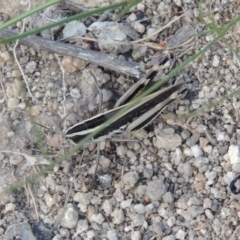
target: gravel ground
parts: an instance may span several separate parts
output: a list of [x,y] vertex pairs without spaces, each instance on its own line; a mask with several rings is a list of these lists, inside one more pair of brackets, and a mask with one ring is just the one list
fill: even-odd
[[[134,132],[132,137],[139,141],[111,142],[107,141],[101,144],[101,154],[96,176],[94,176],[97,165],[96,154],[96,144],[76,152],[58,164],[58,160],[74,145],[64,139],[62,132],[66,127],[95,115],[99,111],[100,95],[96,82],[103,96],[102,111],[111,109],[119,97],[134,83],[134,79],[67,56],[57,56],[51,53],[18,45],[15,51],[13,44],[0,46],[1,85],[0,92],[0,167],[0,189],[2,190],[23,182],[28,176],[34,176],[49,163],[39,144],[43,143],[52,160],[56,163],[53,169],[17,190],[12,190],[0,198],[0,235],[3,240],[16,239],[112,239],[162,239],[166,240],[185,239],[239,239],[239,225],[240,209],[237,195],[233,195],[229,189],[229,184],[240,171],[239,99],[237,94],[214,108],[188,120],[177,121],[172,117],[190,113],[230,93],[238,87],[239,73],[239,60],[234,52],[230,51],[225,42],[221,39],[200,57],[185,68],[174,78],[184,80],[189,91],[185,99],[169,106],[161,117],[144,130]],[[105,52],[139,63],[143,72],[152,67],[163,53],[168,53],[169,57],[159,73],[162,77],[169,72],[172,65],[177,66],[212,40],[216,34],[208,32],[205,24],[214,22],[218,26],[224,26],[240,13],[240,4],[234,0],[205,1],[200,12],[197,0],[170,0],[166,1],[148,0],[139,4],[123,17],[121,22],[113,22],[120,10],[87,19],[82,22],[69,23],[63,28],[43,33],[43,37],[57,40],[64,39],[70,43]],[[26,30],[49,22],[46,17],[57,19],[67,16],[66,10],[51,7],[41,15],[32,17],[27,20]],[[238,52],[240,23],[238,23],[225,35],[225,40]],[[6,21],[11,15],[11,7],[1,8],[1,22]],[[100,1],[89,1],[86,6],[80,1],[75,1],[82,9],[96,6]],[[41,134],[35,130],[33,120],[48,128],[39,127]],[[25,82],[14,57],[15,52],[25,77]],[[11,5],[15,14],[17,6],[21,10],[25,2],[21,1],[18,6]],[[189,33],[202,33],[196,39],[189,38]],[[71,35],[77,33],[84,38],[72,39]],[[157,34],[153,33],[169,24]],[[16,24],[19,32],[22,24]],[[145,41],[135,42],[146,37]],[[180,17],[171,23],[174,17]],[[108,43],[117,40],[114,44]]]

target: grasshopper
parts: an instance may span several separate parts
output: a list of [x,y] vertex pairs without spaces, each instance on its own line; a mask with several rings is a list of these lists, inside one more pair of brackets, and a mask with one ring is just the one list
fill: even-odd
[[[182,84],[177,83],[173,85],[157,91],[141,99],[136,105],[131,107],[126,111],[120,115],[117,119],[96,135],[92,142],[96,141],[100,141],[110,139],[117,135],[121,134],[125,132],[129,132],[140,129],[145,127],[149,124],[163,111],[166,106],[172,102],[177,99],[185,96],[187,91],[186,87]],[[139,88],[144,88],[149,85],[150,79],[151,81],[156,74],[156,70],[147,75],[149,75],[147,83],[144,83],[142,79],[136,84],[131,87],[116,104],[113,109],[97,115],[93,117],[69,127],[66,131],[66,138],[71,139],[74,143],[78,143],[85,137],[96,130],[106,121],[112,117],[116,114],[122,109],[130,104],[132,100],[135,96]],[[90,144],[88,142],[85,146]]]

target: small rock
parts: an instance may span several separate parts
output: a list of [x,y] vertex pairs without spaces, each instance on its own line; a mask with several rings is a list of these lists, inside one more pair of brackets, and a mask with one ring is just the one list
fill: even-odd
[[144,33],[145,31],[145,26],[139,22],[135,22],[134,27],[135,30],[140,33]]
[[118,225],[123,223],[124,221],[124,214],[122,209],[116,209],[112,212],[111,216],[113,217],[113,223]]
[[4,213],[12,212],[15,211],[16,205],[12,203],[9,203],[5,205]]
[[184,129],[181,133],[181,137],[185,140],[190,138],[190,133],[191,135],[190,131],[189,131],[186,129]]
[[126,154],[127,150],[126,146],[122,145],[124,144],[119,144],[121,145],[117,146],[116,151],[117,155],[120,156],[124,156]]
[[71,97],[75,99],[79,99],[81,96],[79,89],[75,88],[73,89],[71,89],[70,94]]
[[180,164],[177,169],[178,169],[179,172],[187,175],[188,176],[192,176],[193,170],[190,164],[188,163],[182,163],[184,164]]
[[228,155],[230,159],[231,164],[240,163],[240,156],[239,152],[238,148],[239,149],[237,145],[230,145],[228,152]]
[[120,42],[127,42],[127,36],[125,32],[124,32],[119,24],[113,24],[115,25],[111,25],[104,27],[106,28],[101,29],[101,31],[98,36],[98,40],[99,48],[103,51],[105,51],[117,54],[118,53],[125,53],[127,52],[131,49],[131,45],[127,44],[115,44],[115,42],[119,43]]
[[136,214],[134,215],[133,215],[131,220],[132,220],[131,224],[133,227],[137,227],[142,226],[145,220],[145,219],[144,215]]
[[196,197],[193,197],[189,199],[187,203],[188,206],[197,205],[202,205],[202,200]]
[[145,211],[145,206],[142,204],[136,204],[134,207],[134,211],[135,209],[136,213],[141,214],[145,214],[146,210]]
[[16,237],[16,236],[20,239],[36,239],[33,233],[32,232],[31,226],[27,223],[17,223],[19,224],[15,224],[8,226],[8,227],[5,233],[3,238],[1,239],[10,240],[15,239]]
[[197,158],[193,161],[193,165],[197,167],[199,171],[199,172],[203,172],[206,171],[207,167],[207,166],[209,163],[209,159],[203,157],[199,157]]
[[106,171],[108,168],[109,170],[109,168],[111,164],[111,160],[108,158],[102,155],[101,155],[99,160],[99,164],[101,165],[103,171]]
[[203,153],[200,147],[198,146],[200,145],[195,145],[191,147],[191,151],[192,151],[194,157],[197,158],[202,156],[203,154]]
[[68,39],[72,37],[80,37],[85,35],[86,33],[86,28],[84,24],[78,21],[72,21],[70,22],[65,24],[65,26],[63,30],[63,38],[67,38]]
[[141,235],[140,231],[133,231],[131,234],[131,240],[141,240]]
[[159,149],[163,148],[164,149],[169,150],[173,150],[175,149],[182,144],[182,139],[180,135],[172,133],[171,135],[168,131],[168,129],[163,129],[157,136],[156,147]]
[[155,221],[153,223],[153,228],[155,232],[156,233],[158,238],[161,239],[162,239],[163,235],[163,231],[161,222]]
[[146,167],[144,168],[143,175],[145,178],[150,179],[152,176],[154,171],[153,168],[152,164],[146,164]]
[[150,214],[156,211],[155,207],[153,203],[149,203],[151,204],[146,205],[145,209],[147,214]]
[[131,172],[127,172],[129,173],[124,174],[123,179],[123,181],[125,185],[129,185],[130,187],[134,187],[138,180],[139,180],[139,176],[138,176],[137,172],[133,171]]
[[176,218],[174,216],[169,218],[168,217],[167,223],[169,227],[173,227],[174,226],[176,222]]
[[188,214],[193,218],[195,218],[199,215],[201,215],[204,211],[203,207],[202,206],[198,206],[192,205],[194,206],[190,206],[187,210]]
[[199,134],[195,134],[193,135],[189,138],[186,140],[186,144],[190,147],[194,146],[198,141],[200,136]]
[[25,70],[27,71],[25,72],[32,73],[36,70],[36,68],[37,65],[35,61],[29,61],[26,65]]
[[199,182],[195,184],[194,187],[196,191],[197,192],[201,191],[205,189],[205,184],[203,182]]
[[183,6],[182,5],[182,0],[173,0],[175,4],[179,7]]
[[113,209],[112,202],[109,200],[107,199],[103,202],[102,207],[104,211],[107,216],[111,214]]
[[145,185],[139,185],[137,188],[137,193],[139,197],[143,197],[141,196],[145,195],[147,186]]
[[215,179],[217,176],[218,175],[216,171],[211,171],[209,174],[209,172],[205,174],[207,178],[207,185],[212,185],[215,181]]
[[73,204],[69,203],[67,206],[67,207],[61,220],[60,224],[61,226],[66,228],[71,229],[75,228],[76,225],[78,220],[78,213],[74,207]]
[[10,110],[16,108],[18,106],[19,102],[19,100],[15,98],[9,98],[8,101],[7,105]]
[[102,214],[100,213],[96,214],[93,214],[91,217],[91,221],[95,222],[101,225],[104,221],[105,220]]
[[148,183],[147,187],[146,194],[152,201],[157,201],[161,199],[161,198],[167,191],[165,184],[162,180],[158,179],[160,180],[151,181],[153,182]]
[[61,63],[62,63],[62,64],[64,68],[67,72],[72,73],[76,72],[78,70],[83,70],[86,66],[86,62],[80,59],[69,57],[71,56],[64,56]]
[[119,202],[123,201],[124,199],[124,195],[120,189],[116,189],[116,190],[113,194],[114,198]]
[[176,239],[183,240],[184,240],[187,234],[187,232],[186,232],[181,229],[175,234]]
[[126,200],[125,200],[120,203],[121,207],[121,208],[126,209],[124,208],[129,208],[130,207],[132,203],[132,199],[128,199]]
[[216,135],[217,141],[225,141],[226,132],[218,132]]
[[155,41],[157,39],[158,35],[157,33],[156,35],[157,29],[153,28],[148,28],[147,31],[147,37],[152,40]]
[[213,68],[214,67],[218,67],[220,62],[220,60],[219,56],[215,55],[214,55],[212,63]]
[[188,199],[189,198],[187,198],[183,196],[184,197],[179,198],[179,199],[175,204],[176,207],[181,209],[186,210],[188,207],[187,203]]
[[77,234],[79,234],[88,230],[89,226],[88,227],[88,222],[85,218],[84,220],[80,220],[77,222],[77,226],[76,230]]
[[174,197],[172,193],[171,192],[167,192],[162,196],[164,197],[162,197],[164,202],[167,203],[173,203],[174,199]]
[[108,230],[107,233],[107,238],[110,240],[118,240],[119,239],[118,236],[118,231],[114,229],[110,229],[112,230]]
[[12,71],[12,76],[13,78],[17,78],[17,79],[21,78],[21,72],[17,69]]
[[134,45],[133,48],[132,56],[134,60],[137,60],[142,57],[146,55],[148,48],[149,47],[145,46]]
[[163,237],[162,240],[176,240],[175,236],[173,235],[170,235]]
[[205,212],[205,216],[206,214],[207,218],[212,220],[214,218],[213,214],[210,209],[206,209]]
[[40,106],[33,106],[30,108],[30,112],[31,116],[38,116],[40,113]]
[[50,194],[46,193],[44,196],[46,204],[50,209],[55,202],[53,198]]

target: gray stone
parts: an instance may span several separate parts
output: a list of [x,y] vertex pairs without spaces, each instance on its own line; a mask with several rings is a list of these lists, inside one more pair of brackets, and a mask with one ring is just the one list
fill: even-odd
[[124,208],[129,208],[130,207],[132,203],[132,199],[128,199],[126,200],[125,200],[120,203],[121,207],[121,208],[126,209]]
[[99,224],[102,224],[104,221],[105,220],[102,214],[100,213],[96,214],[93,214],[91,217],[91,221],[95,222]]
[[185,238],[187,234],[187,232],[186,232],[181,229],[175,234],[175,235],[177,239],[182,240],[187,239]]
[[180,164],[177,169],[180,173],[186,174],[188,176],[192,176],[193,170],[190,164],[188,162],[186,163]]
[[134,60],[138,60],[140,58],[145,56],[147,52],[148,48],[149,47],[145,46],[134,45],[133,48],[132,56]]
[[108,158],[102,155],[101,155],[99,160],[99,164],[101,165],[103,171],[106,171],[108,168],[109,170],[109,168],[111,164],[111,160]]
[[164,202],[167,203],[173,203],[174,199],[174,197],[172,193],[171,192],[167,192],[162,196],[164,197],[162,197]]
[[122,224],[124,221],[124,214],[122,209],[114,209],[114,210],[111,214],[112,218],[113,217],[112,221],[113,223],[119,225],[117,224]]
[[37,63],[34,61],[29,61],[26,65],[25,70],[27,71],[25,72],[32,73],[36,70]]
[[153,173],[153,168],[152,164],[147,164],[145,168],[144,167],[143,175],[144,177],[150,179],[152,177]]
[[193,145],[192,147],[191,145],[191,150],[193,154],[194,157],[197,158],[202,156],[203,155],[203,151],[201,149],[199,145]]
[[31,226],[27,223],[21,223],[17,224],[14,224],[8,227],[4,235],[4,240],[10,240],[15,239],[16,236],[18,236],[18,238],[23,239],[35,240],[36,239],[32,232]]
[[76,210],[73,205],[74,204],[69,203],[67,206],[60,223],[61,226],[69,229],[73,229],[76,225],[78,220],[78,214]]
[[131,235],[131,240],[141,240],[142,238],[141,239],[141,235],[140,231],[133,231]]
[[164,182],[163,181],[159,179],[160,180],[156,180],[151,182],[147,185],[146,195],[153,201],[157,201],[160,200],[163,195],[167,192],[167,189]]
[[108,230],[107,233],[107,238],[110,240],[118,240],[119,239],[118,236],[118,231],[114,229],[110,229],[112,230]]
[[199,215],[203,213],[204,211],[203,207],[194,205],[192,206],[190,206],[187,210],[188,214],[192,217],[190,218],[195,218]]
[[83,232],[86,232],[87,231],[89,227],[88,222],[85,218],[84,220],[80,220],[77,222],[77,226],[76,230],[77,234],[79,234]]
[[70,94],[72,98],[79,99],[81,96],[80,92],[78,88],[73,88],[72,90],[71,88]]
[[104,211],[107,216],[111,214],[113,209],[112,202],[109,200],[107,199],[103,202],[102,207]]
[[133,227],[137,227],[142,226],[145,220],[145,219],[144,215],[136,214],[132,216],[131,219],[132,220],[131,224]]
[[65,26],[63,30],[63,38],[68,38],[66,39],[73,37],[80,37],[85,35],[86,33],[86,28],[84,24],[78,21],[72,21],[70,22],[65,24]]
[[123,53],[127,52],[131,49],[131,45],[129,44],[117,44],[120,42],[127,42],[127,35],[122,29],[120,26],[115,24],[116,25],[110,25],[103,28],[98,36],[98,43],[101,50],[117,54],[118,53]]
[[189,138],[186,140],[186,144],[190,147],[194,146],[198,141],[200,136],[199,134],[195,134],[193,135]]
[[139,197],[142,197],[146,192],[147,186],[145,185],[139,185],[137,188],[137,193]]
[[159,149],[163,148],[164,149],[169,150],[173,150],[177,148],[177,147],[182,145],[182,139],[180,135],[174,133],[170,133],[168,129],[163,129],[157,136],[156,147]]
[[230,145],[228,152],[228,155],[230,159],[231,164],[235,164],[235,163],[239,164],[240,162],[240,158],[239,149],[237,145]]
[[138,204],[134,205],[134,210],[137,212],[135,213],[141,214],[145,214],[146,210],[145,211],[145,206],[144,205],[140,203],[141,204]]
[[209,163],[209,159],[208,158],[200,157],[198,158],[196,158],[193,162],[194,166],[196,166],[198,168],[199,172],[205,172],[207,168]]
[[130,187],[134,187],[137,182],[139,178],[138,174],[136,173],[138,172],[132,171],[130,172],[129,172],[125,174],[124,173],[123,180],[123,181],[125,185],[129,185]]
[[146,205],[145,209],[147,214],[150,214],[156,211],[155,207],[153,203],[149,203],[151,204]]

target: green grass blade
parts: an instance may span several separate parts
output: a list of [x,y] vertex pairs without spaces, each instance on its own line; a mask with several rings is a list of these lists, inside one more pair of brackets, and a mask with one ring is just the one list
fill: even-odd
[[0,31],[4,29],[29,16],[46,8],[50,6],[58,3],[62,1],[63,0],[51,0],[34,8],[28,11],[23,13],[16,17],[8,21],[7,22],[0,25]]
[[37,34],[43,31],[63,24],[71,21],[76,20],[82,19],[88,17],[92,15],[101,13],[105,11],[126,5],[128,3],[125,1],[123,1],[118,3],[110,5],[100,8],[85,12],[78,14],[75,15],[65,19],[60,20],[60,21],[49,24],[45,26],[28,31],[22,34],[11,37],[4,39],[0,40],[0,44],[4,44],[12,42],[18,39],[20,39],[24,38],[28,36]]
[[142,1],[143,0],[131,0],[127,6],[120,12],[117,18],[118,19],[119,19],[126,13],[131,9],[129,8],[131,8]]

